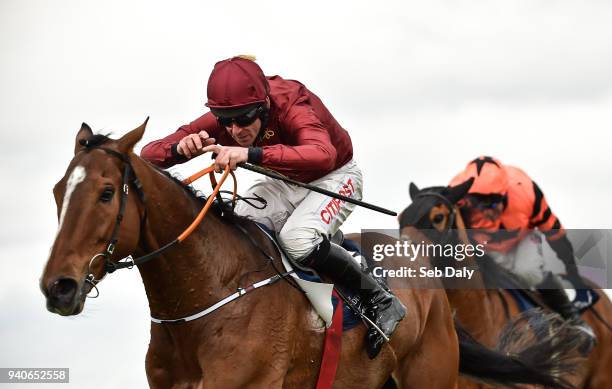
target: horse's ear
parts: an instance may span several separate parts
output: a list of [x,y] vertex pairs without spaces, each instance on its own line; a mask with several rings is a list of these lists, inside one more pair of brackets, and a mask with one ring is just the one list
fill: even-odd
[[140,141],[145,131],[146,126],[149,119],[148,116],[142,125],[131,131],[126,134],[118,140],[118,146],[121,152],[126,153],[131,152],[136,143]]
[[450,202],[454,204],[466,195],[471,187],[474,181],[473,176],[471,178],[459,185],[447,188],[447,192],[445,196]]
[[75,145],[74,152],[75,154],[81,150],[84,146],[79,142],[82,140],[88,139],[93,136],[93,132],[91,128],[87,124],[83,122],[81,127],[77,134],[75,141]]
[[412,182],[411,181],[409,188],[409,193],[412,201],[415,197],[420,191],[420,189]]

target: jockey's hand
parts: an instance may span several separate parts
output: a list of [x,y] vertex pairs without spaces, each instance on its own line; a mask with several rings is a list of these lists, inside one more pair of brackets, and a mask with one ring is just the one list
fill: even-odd
[[189,159],[204,153],[203,148],[209,145],[214,144],[216,138],[211,138],[206,131],[201,131],[196,134],[191,134],[184,137],[180,140],[177,146],[177,152],[182,155]]
[[248,148],[244,147],[212,145],[202,148],[203,152],[213,151],[217,155],[215,161],[215,172],[221,172],[229,164],[231,170],[236,170],[238,164],[248,161]]

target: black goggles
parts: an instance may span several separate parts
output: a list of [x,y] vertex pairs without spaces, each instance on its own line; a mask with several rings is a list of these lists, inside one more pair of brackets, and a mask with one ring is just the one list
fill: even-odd
[[251,125],[260,115],[263,110],[263,106],[258,106],[252,110],[238,116],[234,117],[222,117],[218,116],[216,117],[219,124],[224,127],[231,127],[234,122],[238,127],[245,127]]

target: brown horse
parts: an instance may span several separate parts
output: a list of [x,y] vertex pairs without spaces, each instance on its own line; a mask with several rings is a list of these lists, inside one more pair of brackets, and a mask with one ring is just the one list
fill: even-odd
[[[448,238],[449,234],[454,229],[457,235],[455,239],[465,242],[467,238],[461,215],[455,205],[456,201],[463,197],[470,185],[451,187],[433,187],[420,190],[413,184],[410,185],[410,194],[413,201],[400,217],[400,227],[402,235],[425,237],[418,231],[427,231],[427,239],[438,241]],[[456,313],[459,321],[477,340],[492,347],[497,341],[501,331],[507,324],[509,319],[516,317],[521,313],[517,302],[506,289],[471,289],[454,288],[447,290],[449,301]],[[612,323],[612,304],[604,291],[599,290],[600,301],[582,314],[583,319],[590,324],[597,336],[597,344],[589,355],[586,362],[570,380],[579,388],[605,388],[612,387],[612,332],[607,323]],[[481,385],[472,381],[460,380],[460,388],[474,388]],[[473,258],[467,258],[462,265],[477,267],[478,265]],[[482,274],[476,271],[476,275]]]
[[[204,201],[176,180],[135,155],[132,150],[144,133],[146,122],[117,141],[96,134],[84,123],[77,135],[74,155],[63,178],[54,187],[59,219],[58,232],[40,282],[49,311],[63,315],[75,315],[82,312],[86,296],[108,270],[113,270],[120,259],[132,254],[139,256],[151,253],[175,239],[194,218]],[[146,358],[146,371],[150,387],[241,388],[314,388],[321,362],[324,326],[301,292],[288,283],[279,281],[270,286],[261,288],[196,320],[169,324],[152,322],[150,343]],[[365,326],[360,326],[343,334],[341,356],[333,388],[381,388],[393,372],[401,388],[454,388],[457,383],[460,346],[463,371],[501,382],[534,382],[560,388],[568,387],[549,373],[556,365],[551,361],[534,368],[515,358],[489,350],[470,339],[458,339],[445,290],[413,290],[406,286],[394,291],[408,308],[408,314],[376,359],[369,360],[364,349]],[[171,320],[198,313],[240,290],[277,274],[278,258],[273,246],[250,221],[217,210],[210,213],[188,238],[138,267],[143,280],[152,317]]]

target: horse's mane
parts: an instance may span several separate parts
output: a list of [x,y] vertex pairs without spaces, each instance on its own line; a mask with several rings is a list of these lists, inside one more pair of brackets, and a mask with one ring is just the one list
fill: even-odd
[[[196,200],[202,204],[207,201],[208,197],[200,191],[191,185],[187,185],[183,184],[181,178],[176,174],[174,175],[168,171],[161,168],[152,164],[148,164],[151,166],[157,171],[162,174],[168,178],[183,189],[190,197]],[[212,208],[217,208],[215,203]]]
[[[209,199],[203,192],[197,189],[192,185],[185,185],[179,175],[174,175],[168,171],[149,163],[149,165],[162,174],[167,177],[177,185],[181,187],[190,197],[202,204],[203,204]],[[222,219],[234,223],[252,223],[252,221],[246,217],[240,216],[234,213],[230,206],[223,204],[219,204],[219,202],[215,200],[211,206],[211,210]]]

